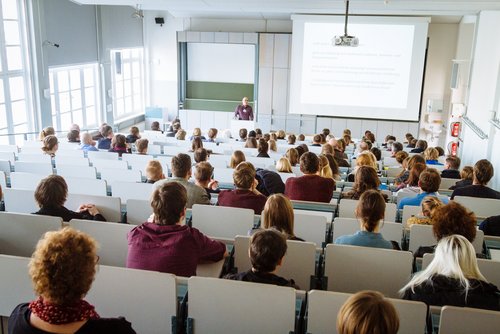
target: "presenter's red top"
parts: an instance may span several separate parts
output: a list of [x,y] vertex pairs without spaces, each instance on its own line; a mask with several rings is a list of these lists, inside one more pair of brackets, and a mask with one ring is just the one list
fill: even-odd
[[241,120],[251,120],[251,122],[254,118],[253,114],[253,110],[251,106],[247,104],[246,106],[241,104],[236,107],[234,116],[238,119]]

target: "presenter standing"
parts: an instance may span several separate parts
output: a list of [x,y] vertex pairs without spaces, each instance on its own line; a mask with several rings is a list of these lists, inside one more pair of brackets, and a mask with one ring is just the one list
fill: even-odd
[[249,101],[247,97],[242,98],[242,104],[238,105],[235,110],[235,114],[234,115],[236,119],[241,120],[248,120],[253,121],[254,115],[253,117],[253,112],[252,107],[248,104],[248,100]]

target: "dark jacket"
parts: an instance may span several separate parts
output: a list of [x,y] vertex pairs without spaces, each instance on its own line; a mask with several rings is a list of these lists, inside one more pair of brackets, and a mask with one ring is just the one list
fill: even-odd
[[464,196],[482,198],[500,199],[500,192],[499,192],[488,187],[483,185],[469,185],[471,186],[462,187],[454,190],[451,196],[451,199],[454,199],[455,196]]
[[[129,322],[123,318],[99,318],[97,319],[90,319],[74,334],[132,334],[136,333]],[[30,317],[31,313],[26,302],[17,306],[12,313],[8,321],[8,334],[15,334],[19,333],[28,334],[36,334],[49,333],[33,327],[30,323]]]
[[266,284],[271,284],[275,285],[282,286],[294,287],[296,289],[300,289],[295,283],[293,279],[288,280],[284,278],[271,273],[253,272],[251,269],[246,272],[243,272],[235,274],[229,274],[223,277],[226,279],[244,281],[248,282],[252,282]]
[[500,236],[500,215],[496,215],[498,216],[492,216],[487,218],[480,224],[479,229],[483,231],[485,235],[498,236]]
[[264,195],[267,196],[278,193],[284,193],[285,189],[285,185],[282,180],[278,173],[264,169],[258,168],[256,172],[256,178],[259,183],[256,189]]
[[403,299],[425,302],[428,305],[442,306],[446,305],[477,308],[495,310],[500,310],[498,288],[493,284],[478,280],[473,279],[469,280],[471,285],[466,296],[464,288],[461,285],[459,280],[440,275],[434,275],[427,282],[415,287],[413,293],[410,288],[405,291]]
[[456,179],[460,179],[460,171],[458,170],[450,169],[446,169],[441,172],[441,177],[443,178]]
[[53,216],[58,217],[62,217],[63,221],[68,222],[72,219],[94,220],[99,221],[106,221],[106,219],[100,214],[93,216],[86,211],[82,212],[75,212],[68,209],[63,206],[61,207],[43,207],[38,211],[33,213],[33,214]]
[[452,190],[467,186],[472,185],[472,180],[470,179],[465,179],[457,181],[455,185],[450,187],[449,189]]

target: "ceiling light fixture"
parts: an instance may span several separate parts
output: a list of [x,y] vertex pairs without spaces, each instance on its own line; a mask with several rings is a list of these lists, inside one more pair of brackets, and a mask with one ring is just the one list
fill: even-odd
[[144,17],[143,11],[140,9],[140,5],[138,3],[135,8],[135,10],[132,14],[131,17],[135,19],[143,19]]
[[332,41],[332,44],[336,46],[348,46],[357,47],[359,44],[359,40],[357,37],[348,35],[347,30],[349,11],[349,0],[346,0],[345,22],[344,29],[344,35],[339,36],[335,36]]

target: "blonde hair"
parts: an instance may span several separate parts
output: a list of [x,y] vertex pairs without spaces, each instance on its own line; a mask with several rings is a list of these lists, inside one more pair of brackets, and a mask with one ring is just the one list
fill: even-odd
[[151,160],[147,163],[145,173],[146,171],[146,177],[148,180],[155,181],[155,182],[159,180],[164,179],[165,177],[162,166],[160,162],[156,160]]
[[341,308],[337,316],[336,326],[338,334],[396,334],[399,329],[399,317],[394,305],[379,292],[375,291],[361,291],[348,298]]
[[356,166],[368,166],[372,167],[376,170],[378,170],[378,165],[375,157],[372,152],[367,151],[359,154],[356,159]]
[[83,133],[82,136],[81,140],[83,144],[92,145],[94,145],[95,144],[90,133],[86,132],[87,133]]
[[399,291],[400,295],[404,295],[405,291],[410,288],[413,293],[415,287],[424,284],[430,284],[433,276],[438,275],[442,275],[450,278],[459,280],[467,298],[467,294],[470,287],[470,278],[487,282],[486,278],[482,275],[478,267],[476,257],[475,250],[472,244],[462,235],[454,234],[442,238],[439,242],[436,248],[434,258],[427,268],[415,274],[408,284],[407,284]]
[[292,173],[292,169],[291,165],[289,161],[286,157],[283,157],[279,159],[276,164],[276,168],[278,172],[287,173]]
[[320,164],[319,174],[320,176],[325,178],[329,178],[333,179],[333,175],[329,162],[328,158],[323,154],[321,154],[318,156]]
[[193,136],[201,136],[201,129],[199,128],[194,128],[193,132]]
[[286,157],[289,161],[292,167],[297,165],[299,162],[299,154],[296,148],[291,148],[286,151]]
[[261,217],[263,224],[264,229],[274,228],[281,232],[286,234],[288,239],[295,237],[294,232],[294,216],[293,207],[290,200],[282,194],[274,194],[269,196],[266,202],[263,210],[261,214]]
[[432,217],[432,215],[435,209],[442,206],[443,205],[442,201],[438,198],[433,196],[427,196],[421,201],[422,214],[427,217]]
[[237,166],[242,162],[246,161],[245,156],[243,152],[239,150],[235,150],[237,151],[234,151],[231,157],[230,163],[230,167],[234,169]]
[[29,273],[31,277],[36,294],[48,299],[56,305],[72,304],[83,298],[89,290],[92,284],[96,272],[97,246],[95,240],[85,233],[75,230],[69,227],[66,227],[60,230],[48,232],[40,239],[33,254],[29,264]]
[[175,138],[178,140],[185,140],[186,132],[185,130],[181,129],[179,129],[176,134]]
[[269,146],[269,150],[274,151],[272,152],[277,152],[277,145],[275,140],[271,139],[268,142]]
[[429,160],[437,160],[439,156],[439,152],[434,148],[430,147],[423,152],[424,158],[426,161]]
[[142,139],[138,139],[135,144],[137,152],[139,153],[146,154],[147,152],[149,141],[147,138],[140,138]]

